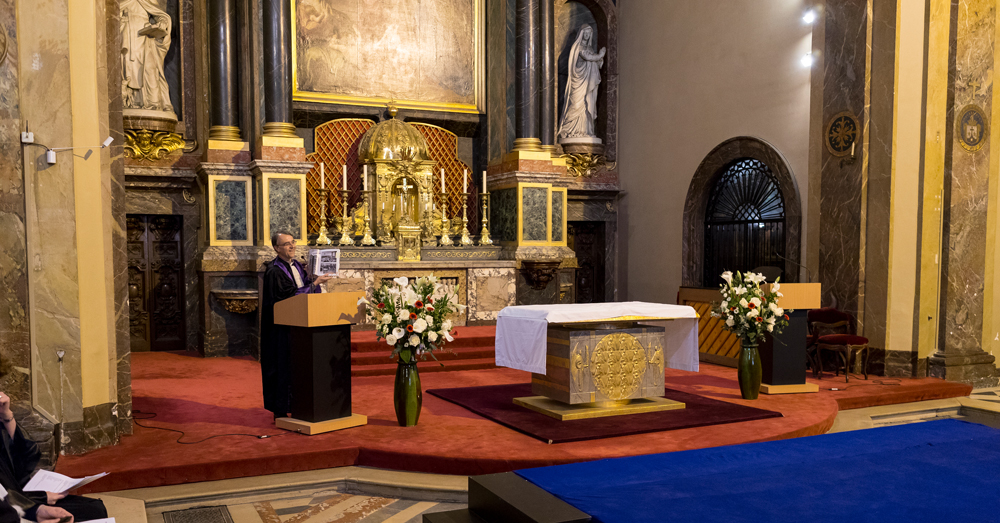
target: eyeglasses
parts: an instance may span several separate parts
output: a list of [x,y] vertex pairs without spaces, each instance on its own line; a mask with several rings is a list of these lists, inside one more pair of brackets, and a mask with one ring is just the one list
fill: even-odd
[[296,241],[294,240],[292,240],[287,242],[279,244],[278,243],[278,247],[287,247],[296,245]]

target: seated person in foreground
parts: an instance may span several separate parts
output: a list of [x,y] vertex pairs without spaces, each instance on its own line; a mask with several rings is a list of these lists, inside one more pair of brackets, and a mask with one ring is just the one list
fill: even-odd
[[23,491],[40,461],[41,454],[36,443],[27,438],[23,431],[17,425],[10,407],[10,397],[0,391],[0,422],[4,426],[0,433],[0,483],[11,495],[7,498],[13,501],[22,497],[37,505],[25,507],[22,503],[11,503],[22,507],[29,519],[38,513],[47,518],[51,508],[63,509],[77,521],[107,518],[107,512],[101,500],[87,497],[48,492],[27,492]]
[[5,499],[0,500],[0,523],[20,523],[24,521],[35,521],[41,523],[57,523],[65,517],[69,523],[74,523],[73,516],[64,509],[47,505],[40,505],[15,492],[10,492]]

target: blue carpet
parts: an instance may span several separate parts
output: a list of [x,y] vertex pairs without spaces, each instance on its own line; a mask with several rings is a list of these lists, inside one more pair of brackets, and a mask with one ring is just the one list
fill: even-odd
[[671,522],[843,522],[864,521],[894,522],[1000,521],[1000,430],[952,419],[762,443],[613,459],[517,471],[516,473],[604,523]]

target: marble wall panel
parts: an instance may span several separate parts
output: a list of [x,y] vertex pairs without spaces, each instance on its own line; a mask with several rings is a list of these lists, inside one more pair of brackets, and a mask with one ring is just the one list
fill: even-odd
[[517,193],[516,189],[502,189],[491,192],[490,207],[490,229],[495,241],[499,241],[512,242],[517,240]]
[[521,224],[522,229],[521,235],[523,241],[548,241],[548,189],[536,187],[523,187],[522,194],[521,211],[522,215]]
[[5,39],[7,55],[0,63],[0,284],[6,290],[0,298],[0,389],[17,399],[27,401],[30,396],[30,374],[31,358],[29,345],[27,267],[24,189],[22,178],[22,156],[19,135],[21,118],[18,85],[18,49],[15,0],[0,0],[0,31]]
[[565,241],[563,226],[564,214],[564,199],[565,193],[561,191],[553,191],[551,194],[551,212],[552,228],[551,241],[556,242]]
[[269,226],[271,231],[286,230],[297,235],[302,228],[300,179],[292,179],[270,178],[268,182],[268,207],[270,214]]
[[[944,207],[946,211],[942,233],[942,311],[941,348],[948,353],[978,353],[981,349],[983,298],[985,271],[985,253],[981,240],[986,236],[986,226],[990,147],[989,140],[976,152],[967,152],[956,135],[950,142],[951,169],[945,169]],[[958,5],[954,55],[955,65],[948,70],[954,102],[949,112],[949,122],[954,122],[962,108],[969,104],[976,104],[988,115],[992,114],[992,99],[996,3],[988,0],[959,0]]]
[[248,356],[259,357],[259,335],[256,311],[249,313],[230,312],[211,292],[217,290],[255,290],[258,286],[258,274],[249,272],[234,272],[230,273],[203,273],[204,290],[203,294],[206,323],[202,327],[202,354],[207,357],[228,356]]
[[468,274],[469,289],[468,304],[468,318],[469,322],[478,321],[495,321],[498,313],[505,307],[516,305],[516,292],[515,269],[509,268],[485,268],[483,269],[469,269]]
[[249,185],[243,181],[233,181],[221,180],[216,182],[215,187],[216,194],[215,199],[216,240],[239,241],[249,239],[247,218],[248,192]]
[[[857,316],[859,293],[862,161],[841,162],[839,157],[832,156],[824,145],[822,149],[821,211],[819,259],[819,279],[823,286],[823,306],[836,306]],[[825,58],[822,126],[826,125],[835,114],[849,110],[860,120],[864,112],[865,95],[866,0],[845,0],[827,3],[825,17]]]
[[190,193],[189,191],[173,190],[129,189],[126,194],[126,214],[177,215],[181,215],[183,220],[182,238],[183,246],[185,313],[185,326],[187,350],[198,350],[199,314],[202,309],[201,294],[198,275],[199,241],[203,223],[201,212],[203,205],[203,196],[200,192]]

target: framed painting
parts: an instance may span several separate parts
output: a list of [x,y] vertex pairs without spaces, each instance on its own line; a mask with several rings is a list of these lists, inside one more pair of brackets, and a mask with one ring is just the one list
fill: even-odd
[[398,0],[371,2],[352,0],[292,0],[293,36],[293,99],[297,101],[378,106],[394,101],[397,107],[403,108],[468,113],[482,113],[485,96],[485,0]]

